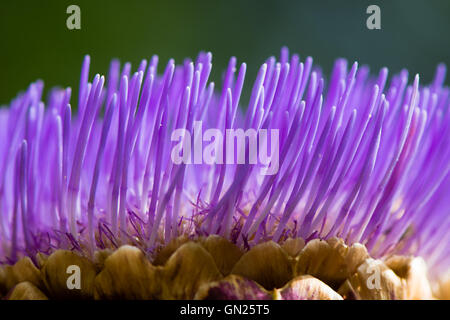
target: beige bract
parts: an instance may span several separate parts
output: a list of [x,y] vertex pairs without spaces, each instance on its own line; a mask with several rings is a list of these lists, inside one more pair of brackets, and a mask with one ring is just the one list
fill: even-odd
[[[428,299],[448,297],[448,281],[439,285],[433,294],[427,276],[426,263],[419,257],[391,256],[383,260],[371,258],[363,245],[356,243],[348,247],[342,239],[334,238],[323,240],[316,239],[306,242],[300,238],[288,239],[280,245],[272,241],[262,242],[245,251],[224,238],[215,235],[193,239],[183,236],[171,241],[168,245],[160,248],[153,253],[147,253],[136,247],[127,244],[115,250],[107,249],[95,252],[92,259],[72,251],[58,250],[49,255],[37,254],[37,266],[28,258],[21,259],[13,266],[6,265],[0,268],[0,293],[10,299],[111,299],[263,299],[296,300],[387,299]],[[80,290],[67,288],[67,268],[72,265],[79,266],[81,273],[81,286]]]

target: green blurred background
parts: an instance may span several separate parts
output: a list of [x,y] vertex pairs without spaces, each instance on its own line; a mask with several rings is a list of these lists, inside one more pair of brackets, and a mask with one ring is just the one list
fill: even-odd
[[[152,54],[158,54],[163,65],[172,56],[179,64],[186,57],[195,57],[199,50],[211,51],[213,55],[213,79],[220,82],[221,74],[231,56],[236,56],[239,62],[247,62],[249,68],[247,90],[259,66],[268,56],[279,55],[280,46],[287,45],[291,51],[299,53],[302,59],[309,54],[328,74],[336,57],[344,57],[352,61],[356,60],[363,64],[369,64],[374,72],[384,66],[390,67],[391,74],[405,67],[412,73],[420,73],[423,81],[430,81],[437,63],[444,62],[450,66],[450,0],[405,0],[379,1],[351,0],[339,1],[309,0],[305,1],[269,0],[238,0],[216,1],[210,0],[148,1],[140,0],[118,1],[93,0],[49,1],[8,1],[2,0],[0,6],[0,68],[0,104],[6,104],[21,90],[25,89],[30,82],[39,78],[44,80],[47,88],[54,86],[72,86],[76,95],[82,57],[88,52],[91,56],[91,76],[95,73],[106,73],[111,59],[116,57],[133,63],[136,68],[141,58],[150,58]],[[72,3],[81,7],[81,30],[67,30],[66,25],[66,9]],[[372,3],[381,7],[381,30],[367,30],[366,25],[366,9]]]

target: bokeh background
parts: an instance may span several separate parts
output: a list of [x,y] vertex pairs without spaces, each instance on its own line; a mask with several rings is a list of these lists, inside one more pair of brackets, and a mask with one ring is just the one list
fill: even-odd
[[[139,0],[117,1],[95,0],[69,0],[12,1],[0,0],[0,105],[7,104],[21,90],[25,89],[32,80],[44,79],[47,91],[52,86],[72,86],[76,97],[82,57],[87,53],[91,55],[91,73],[106,73],[111,59],[116,57],[133,63],[135,67],[142,58],[149,58],[154,54],[158,54],[163,65],[172,56],[179,64],[186,57],[195,57],[199,50],[211,51],[213,55],[213,79],[220,83],[222,72],[231,56],[236,56],[239,62],[248,62],[247,90],[254,78],[258,67],[270,55],[279,55],[280,46],[287,45],[292,52],[299,53],[302,59],[309,54],[328,74],[336,57],[344,57],[348,60],[370,65],[372,71],[377,72],[383,65],[389,67],[391,74],[407,67],[411,73],[420,73],[423,81],[431,81],[437,63],[443,62],[450,66],[450,0],[393,0],[389,1],[341,0],[315,0],[299,1],[277,0]],[[66,25],[66,7],[75,3],[81,7],[81,30],[67,30]],[[381,30],[367,30],[366,25],[366,9],[372,3],[381,7]]]

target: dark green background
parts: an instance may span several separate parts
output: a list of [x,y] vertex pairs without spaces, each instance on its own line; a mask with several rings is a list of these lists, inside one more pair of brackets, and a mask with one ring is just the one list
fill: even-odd
[[[1,1],[0,8],[0,75],[0,104],[8,103],[19,91],[25,89],[30,82],[39,78],[44,79],[47,89],[53,85],[72,86],[76,92],[83,54],[90,53],[92,60],[91,76],[95,72],[106,73],[111,58],[117,57],[124,61],[130,61],[136,66],[140,59],[147,58],[156,53],[164,65],[171,56],[179,63],[186,57],[195,57],[199,50],[210,50],[213,54],[213,80],[218,80],[230,56],[235,55],[240,62],[246,61],[250,69],[248,75],[252,81],[258,67],[269,55],[278,55],[281,46],[286,45],[303,58],[310,54],[328,73],[335,58],[342,57],[368,64],[376,71],[383,66],[388,66],[391,72],[396,72],[405,66],[411,73],[420,73],[423,81],[430,81],[437,63],[444,62],[449,66],[450,54],[450,0],[416,0],[367,1],[363,0],[329,1],[312,0],[304,1],[235,0],[219,1],[208,0],[152,1],[107,1],[101,0],[81,1],[77,0],[65,1]],[[366,7],[374,3],[381,7],[382,31],[366,29]],[[81,7],[81,30],[73,31],[66,29],[66,7],[72,3]]]

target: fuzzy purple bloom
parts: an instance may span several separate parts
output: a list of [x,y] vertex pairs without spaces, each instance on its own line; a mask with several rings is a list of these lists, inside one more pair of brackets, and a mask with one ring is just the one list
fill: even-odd
[[[308,56],[303,62],[283,48],[279,62],[272,56],[260,67],[245,113],[240,99],[247,65],[237,66],[236,58],[231,58],[219,93],[214,93],[214,83],[207,81],[212,67],[211,53],[200,53],[195,63],[189,60],[178,66],[170,59],[162,75],[157,74],[158,57],[142,61],[134,75],[128,62],[121,68],[117,61],[112,62],[107,79],[98,74],[88,83],[90,59],[87,55],[82,67],[77,111],[72,114],[71,89],[53,89],[45,106],[42,101],[43,83],[38,80],[0,111],[0,261],[14,262],[21,256],[63,248],[91,252],[99,248],[129,243],[139,246],[147,251],[182,234],[195,235],[219,234],[243,246],[249,246],[265,239],[280,241],[288,237],[319,238],[341,237],[348,243],[361,242],[376,258],[392,253],[421,255],[437,273],[447,272],[450,260],[450,173],[450,88],[444,87],[445,65],[439,65],[432,84],[420,87],[418,75],[409,85],[406,69],[389,79],[386,67],[373,77],[366,66],[348,65],[345,59],[337,60],[327,84],[320,70]],[[269,148],[279,148],[279,171],[273,175],[260,175],[261,164],[175,164],[171,158],[173,130],[182,128],[192,131],[195,121],[202,121],[204,128],[232,129],[279,129],[279,145],[269,141]]]

